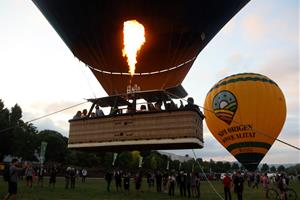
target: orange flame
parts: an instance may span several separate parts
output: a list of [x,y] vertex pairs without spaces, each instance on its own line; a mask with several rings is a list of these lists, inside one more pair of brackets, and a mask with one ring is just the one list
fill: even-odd
[[123,57],[127,57],[127,62],[129,66],[129,73],[133,76],[135,72],[135,66],[137,62],[137,53],[141,48],[141,47],[145,42],[145,35],[144,26],[137,21],[135,20],[131,20],[124,22],[123,32],[124,36],[124,47],[122,51],[122,53]]

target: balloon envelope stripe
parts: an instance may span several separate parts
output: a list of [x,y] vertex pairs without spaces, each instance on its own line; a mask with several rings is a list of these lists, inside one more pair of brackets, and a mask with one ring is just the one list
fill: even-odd
[[232,119],[233,115],[234,114],[220,112],[215,114],[217,115],[215,116],[220,117],[224,118],[222,117],[227,118],[228,118]]
[[241,78],[232,79],[225,81],[222,82],[214,86],[208,93],[209,93],[215,89],[219,88],[220,86],[224,86],[228,84],[234,83],[242,81],[254,81],[265,82],[273,84],[277,86],[278,88],[278,85],[273,81],[269,79],[261,77],[239,77]]
[[228,79],[239,76],[256,76],[264,78],[268,78],[267,77],[261,74],[253,73],[248,73],[250,72],[246,73],[240,73],[231,75],[224,78],[219,81],[220,82],[225,81],[223,80]]
[[244,167],[250,171],[253,171],[257,169],[257,167],[264,156],[264,154],[258,153],[241,153],[236,155],[235,154],[236,159],[241,163],[242,163]]
[[233,113],[233,112],[229,110],[221,109],[217,110],[215,110],[216,115],[217,114],[221,113],[229,115],[231,115],[232,117]]
[[217,117],[226,118],[232,119],[232,115],[228,115],[227,113],[219,113],[218,112]]
[[259,147],[263,148],[270,149],[271,145],[267,143],[261,142],[244,142],[240,143],[237,143],[229,145],[226,149],[230,152],[231,151],[234,149],[246,147]]
[[230,104],[225,107],[224,108],[224,109],[232,111],[236,109],[237,107],[236,102],[234,102]]

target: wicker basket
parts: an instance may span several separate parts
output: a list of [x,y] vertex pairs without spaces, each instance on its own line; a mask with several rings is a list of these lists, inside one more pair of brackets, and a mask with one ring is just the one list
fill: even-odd
[[74,120],[70,120],[69,148],[85,149],[108,150],[116,151],[120,150],[151,149],[178,149],[203,148],[203,129],[202,120],[196,111],[186,110],[176,110],[174,111],[148,112],[141,112],[133,114],[129,114],[110,116],[106,116],[99,118]]

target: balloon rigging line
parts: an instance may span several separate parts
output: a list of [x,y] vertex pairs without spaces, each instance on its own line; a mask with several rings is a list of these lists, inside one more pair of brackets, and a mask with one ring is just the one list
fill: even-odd
[[275,140],[289,146],[298,150],[300,150],[300,148],[291,144],[288,143],[280,139],[275,138],[277,139]]
[[[84,101],[86,102],[83,102],[67,107],[63,109],[61,109],[57,111],[41,116],[30,120],[25,122],[25,124],[31,123],[31,122],[39,120],[43,118],[49,117],[50,116],[64,111],[70,109],[84,104],[88,102],[89,101]],[[19,125],[15,125],[15,126],[10,127],[0,130],[0,133],[4,133],[9,130],[16,128]]]
[[[149,72],[138,73],[134,73],[134,76],[138,76],[151,75],[161,73],[167,72],[184,66],[189,63],[194,61],[197,57],[196,56],[176,66],[166,69],[157,71]],[[85,66],[89,67],[91,70],[95,70],[94,71],[106,74],[119,75],[126,75],[131,76],[131,74],[127,72],[112,72],[98,69],[88,65]]]
[[[89,101],[85,101],[85,102],[80,103],[54,112],[47,114],[37,118],[35,118],[24,123],[30,123],[34,121],[40,120],[41,119],[64,111],[78,106],[84,104],[88,102]],[[279,142],[300,151],[300,148],[296,146],[284,141],[280,139],[276,138],[273,137],[263,133],[255,129],[253,130],[264,136],[269,138],[274,139]],[[187,100],[176,95],[167,91],[164,92],[168,94],[169,94],[187,102]],[[14,128],[18,126],[18,125],[11,127],[0,130],[0,133],[2,133],[9,130]],[[214,113],[213,111],[205,108],[196,104],[193,104],[204,110],[206,110],[210,112]],[[240,125],[240,123],[234,120],[233,121],[233,122],[239,125]]]
[[[253,130],[260,134],[264,136],[275,140],[279,142],[295,149],[300,151],[300,148],[294,145],[277,138],[275,138],[269,135],[259,131],[254,128],[253,129]],[[170,92],[166,91],[164,92],[167,93],[178,98],[179,99],[183,100],[187,102],[188,102],[187,100],[176,95]],[[196,106],[212,113],[213,113],[215,112],[209,109],[207,109],[204,107],[200,106],[196,104],[193,104]],[[240,125],[242,124],[234,120],[231,120],[238,125]]]
[[204,175],[205,178],[208,182],[210,186],[213,190],[220,198],[220,199],[224,200],[224,199],[217,191],[211,182],[207,177],[206,174],[200,164],[198,160],[197,161],[197,157],[195,153],[194,149],[192,149],[193,154],[195,159],[201,170]]
[[92,93],[95,99],[96,97],[96,96],[90,84],[89,80],[84,72],[83,68],[80,67],[81,71],[84,76],[89,87],[91,92],[92,92]]

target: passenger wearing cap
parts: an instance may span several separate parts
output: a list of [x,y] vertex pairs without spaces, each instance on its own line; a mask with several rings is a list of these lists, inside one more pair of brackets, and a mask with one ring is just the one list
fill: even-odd
[[186,109],[193,109],[198,111],[202,119],[202,121],[205,117],[203,113],[201,111],[198,106],[194,104],[194,99],[191,97],[190,96],[187,100],[188,104],[186,105],[185,106]]

